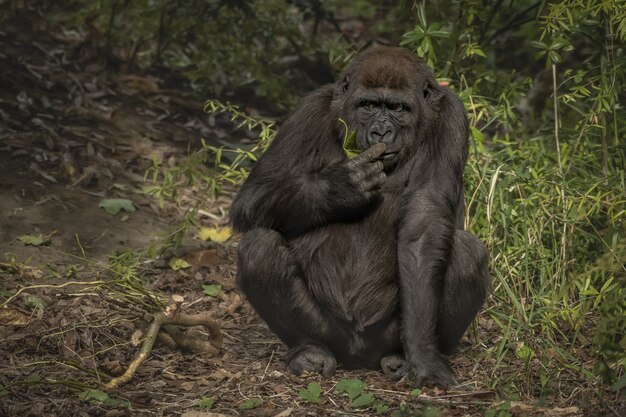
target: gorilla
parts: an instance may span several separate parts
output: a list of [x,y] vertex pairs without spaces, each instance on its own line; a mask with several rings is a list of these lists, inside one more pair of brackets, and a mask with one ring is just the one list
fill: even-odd
[[[380,369],[394,378],[410,377],[417,385],[431,384],[446,387],[457,383],[447,360],[485,300],[489,288],[488,253],[482,242],[464,230],[463,172],[468,152],[468,120],[460,99],[447,88],[438,84],[430,68],[406,48],[377,46],[360,53],[346,68],[336,83],[322,87],[308,95],[286,121],[269,147],[255,165],[231,205],[230,214],[234,228],[243,233],[238,249],[237,284],[262,319],[288,347],[287,366],[297,376],[304,371],[320,372],[325,377],[333,376],[337,364],[347,369],[363,368]],[[349,158],[343,148],[345,124],[355,133],[358,156]]]

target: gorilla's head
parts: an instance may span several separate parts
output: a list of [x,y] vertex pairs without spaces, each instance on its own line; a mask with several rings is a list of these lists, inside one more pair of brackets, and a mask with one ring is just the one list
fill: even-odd
[[375,46],[359,54],[344,71],[337,84],[333,104],[342,118],[347,122],[349,129],[357,131],[357,145],[362,151],[377,143],[385,142],[386,148],[383,158],[386,170],[393,169],[396,165],[405,161],[416,152],[420,141],[438,122],[438,103],[443,94],[430,68],[407,49],[396,47]]

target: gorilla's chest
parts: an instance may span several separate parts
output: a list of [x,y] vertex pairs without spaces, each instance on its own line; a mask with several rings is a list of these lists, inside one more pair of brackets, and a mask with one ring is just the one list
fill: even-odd
[[397,235],[395,226],[398,210],[398,203],[395,199],[387,198],[374,212],[357,222],[333,224],[315,230],[292,242],[292,248],[308,285],[315,298],[328,304],[334,312],[345,319],[365,325],[370,324],[390,314],[396,308],[398,291],[397,274]]

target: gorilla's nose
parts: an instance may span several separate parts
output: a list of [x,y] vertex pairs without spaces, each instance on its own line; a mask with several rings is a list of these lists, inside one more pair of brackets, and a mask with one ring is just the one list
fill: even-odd
[[369,131],[367,135],[367,141],[370,146],[372,146],[377,143],[383,143],[388,144],[392,143],[395,138],[395,130],[391,124],[386,123],[373,126]]

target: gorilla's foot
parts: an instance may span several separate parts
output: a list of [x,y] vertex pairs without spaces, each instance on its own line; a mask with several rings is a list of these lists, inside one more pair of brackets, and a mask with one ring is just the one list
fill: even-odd
[[411,370],[411,367],[409,363],[403,356],[398,354],[387,356],[382,358],[380,363],[382,370],[384,374],[389,376],[393,379],[397,380],[403,377],[408,375]]
[[432,385],[448,388],[458,385],[453,372],[449,365],[446,357],[435,351],[423,352],[413,364],[412,362],[411,371],[409,377],[417,386]]
[[317,346],[311,345],[305,345],[291,350],[288,354],[288,367],[290,371],[297,375],[301,375],[305,371],[320,373],[323,377],[328,378],[332,377],[334,375],[337,363],[335,358],[327,351]]
[[440,355],[434,355],[427,360],[421,360],[417,363],[411,364],[402,355],[391,355],[381,359],[381,367],[384,374],[388,375],[393,379],[400,379],[407,376],[416,386],[421,387],[427,385],[434,385],[449,388],[458,385],[453,372],[445,358]]

